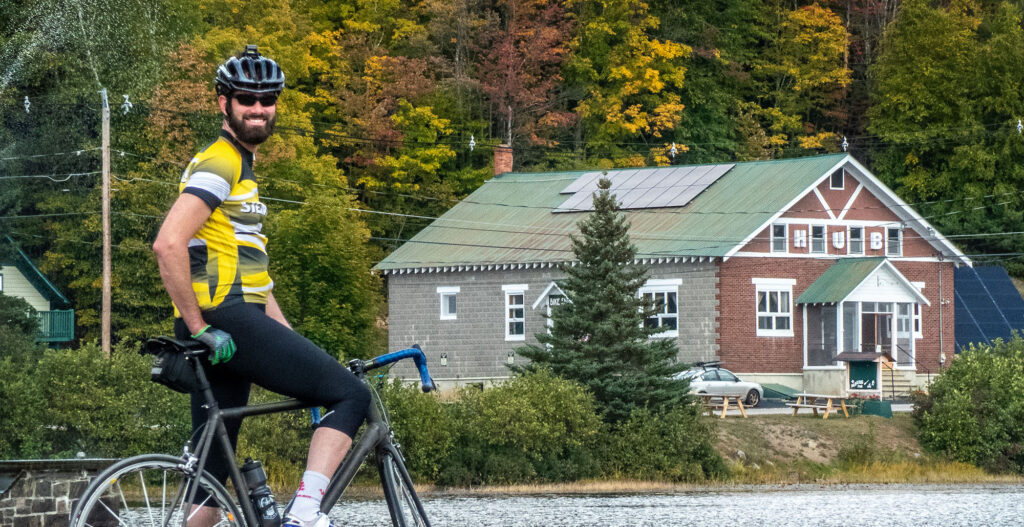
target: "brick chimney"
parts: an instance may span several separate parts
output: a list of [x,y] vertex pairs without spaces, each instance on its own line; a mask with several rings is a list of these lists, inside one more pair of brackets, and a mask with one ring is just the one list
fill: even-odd
[[513,151],[511,146],[504,144],[494,146],[494,176],[513,171]]

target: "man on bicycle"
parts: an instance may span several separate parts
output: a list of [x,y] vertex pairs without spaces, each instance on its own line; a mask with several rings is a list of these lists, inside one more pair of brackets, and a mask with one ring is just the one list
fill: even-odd
[[[306,338],[293,331],[274,298],[262,226],[268,208],[259,200],[258,185],[252,169],[256,148],[273,134],[277,99],[284,87],[285,76],[276,62],[260,54],[255,46],[247,46],[243,53],[224,62],[217,70],[216,86],[223,123],[219,138],[195,155],[184,172],[179,185],[180,194],[167,215],[153,246],[164,285],[175,307],[175,337],[198,339],[211,349],[208,374],[214,395],[223,408],[247,404],[251,382],[275,392],[325,406],[326,412],[311,441],[306,470],[284,522],[285,527],[329,527],[332,523],[318,510],[325,487],[351,445],[353,437],[365,418],[371,398],[366,387],[348,370]],[[192,393],[191,407],[194,432],[207,421],[201,395]],[[218,456],[211,456],[206,467],[223,484],[230,470]],[[241,420],[225,422],[233,446],[237,441]]]

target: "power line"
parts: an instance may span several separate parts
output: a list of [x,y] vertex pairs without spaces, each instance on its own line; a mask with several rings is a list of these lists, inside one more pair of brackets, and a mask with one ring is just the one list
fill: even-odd
[[100,150],[99,146],[91,148],[86,148],[64,152],[60,152],[28,155],[5,157],[0,157],[0,161],[5,161],[22,160],[40,158],[62,156],[68,156],[72,155],[79,156],[84,153]]
[[[99,171],[85,172],[59,174],[46,174],[32,175],[10,176],[0,176],[0,180],[25,179],[43,178],[48,179],[54,182],[60,183],[68,181],[71,177],[80,177],[101,174],[100,170]],[[62,177],[64,179],[55,179]]]

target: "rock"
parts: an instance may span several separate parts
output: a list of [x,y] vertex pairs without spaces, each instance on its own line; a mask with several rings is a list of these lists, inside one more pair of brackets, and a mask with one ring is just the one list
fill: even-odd
[[744,460],[746,459],[746,455],[742,450],[738,450],[736,453],[736,455],[737,459]]

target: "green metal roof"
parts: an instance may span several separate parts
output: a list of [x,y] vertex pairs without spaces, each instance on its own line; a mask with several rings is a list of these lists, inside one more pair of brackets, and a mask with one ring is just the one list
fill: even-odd
[[[476,265],[555,263],[574,260],[568,235],[579,233],[576,225],[588,212],[553,212],[568,196],[559,193],[576,179],[589,171],[530,173],[508,173],[494,177],[380,262],[374,269],[386,271],[400,269]],[[801,158],[738,163],[684,207],[623,211],[631,223],[630,237],[638,250],[637,258],[688,257],[721,257],[727,254],[838,164],[849,158],[845,153]]]
[[885,261],[885,258],[874,257],[872,258],[848,258],[838,260],[801,294],[795,303],[838,303],[845,298]]

